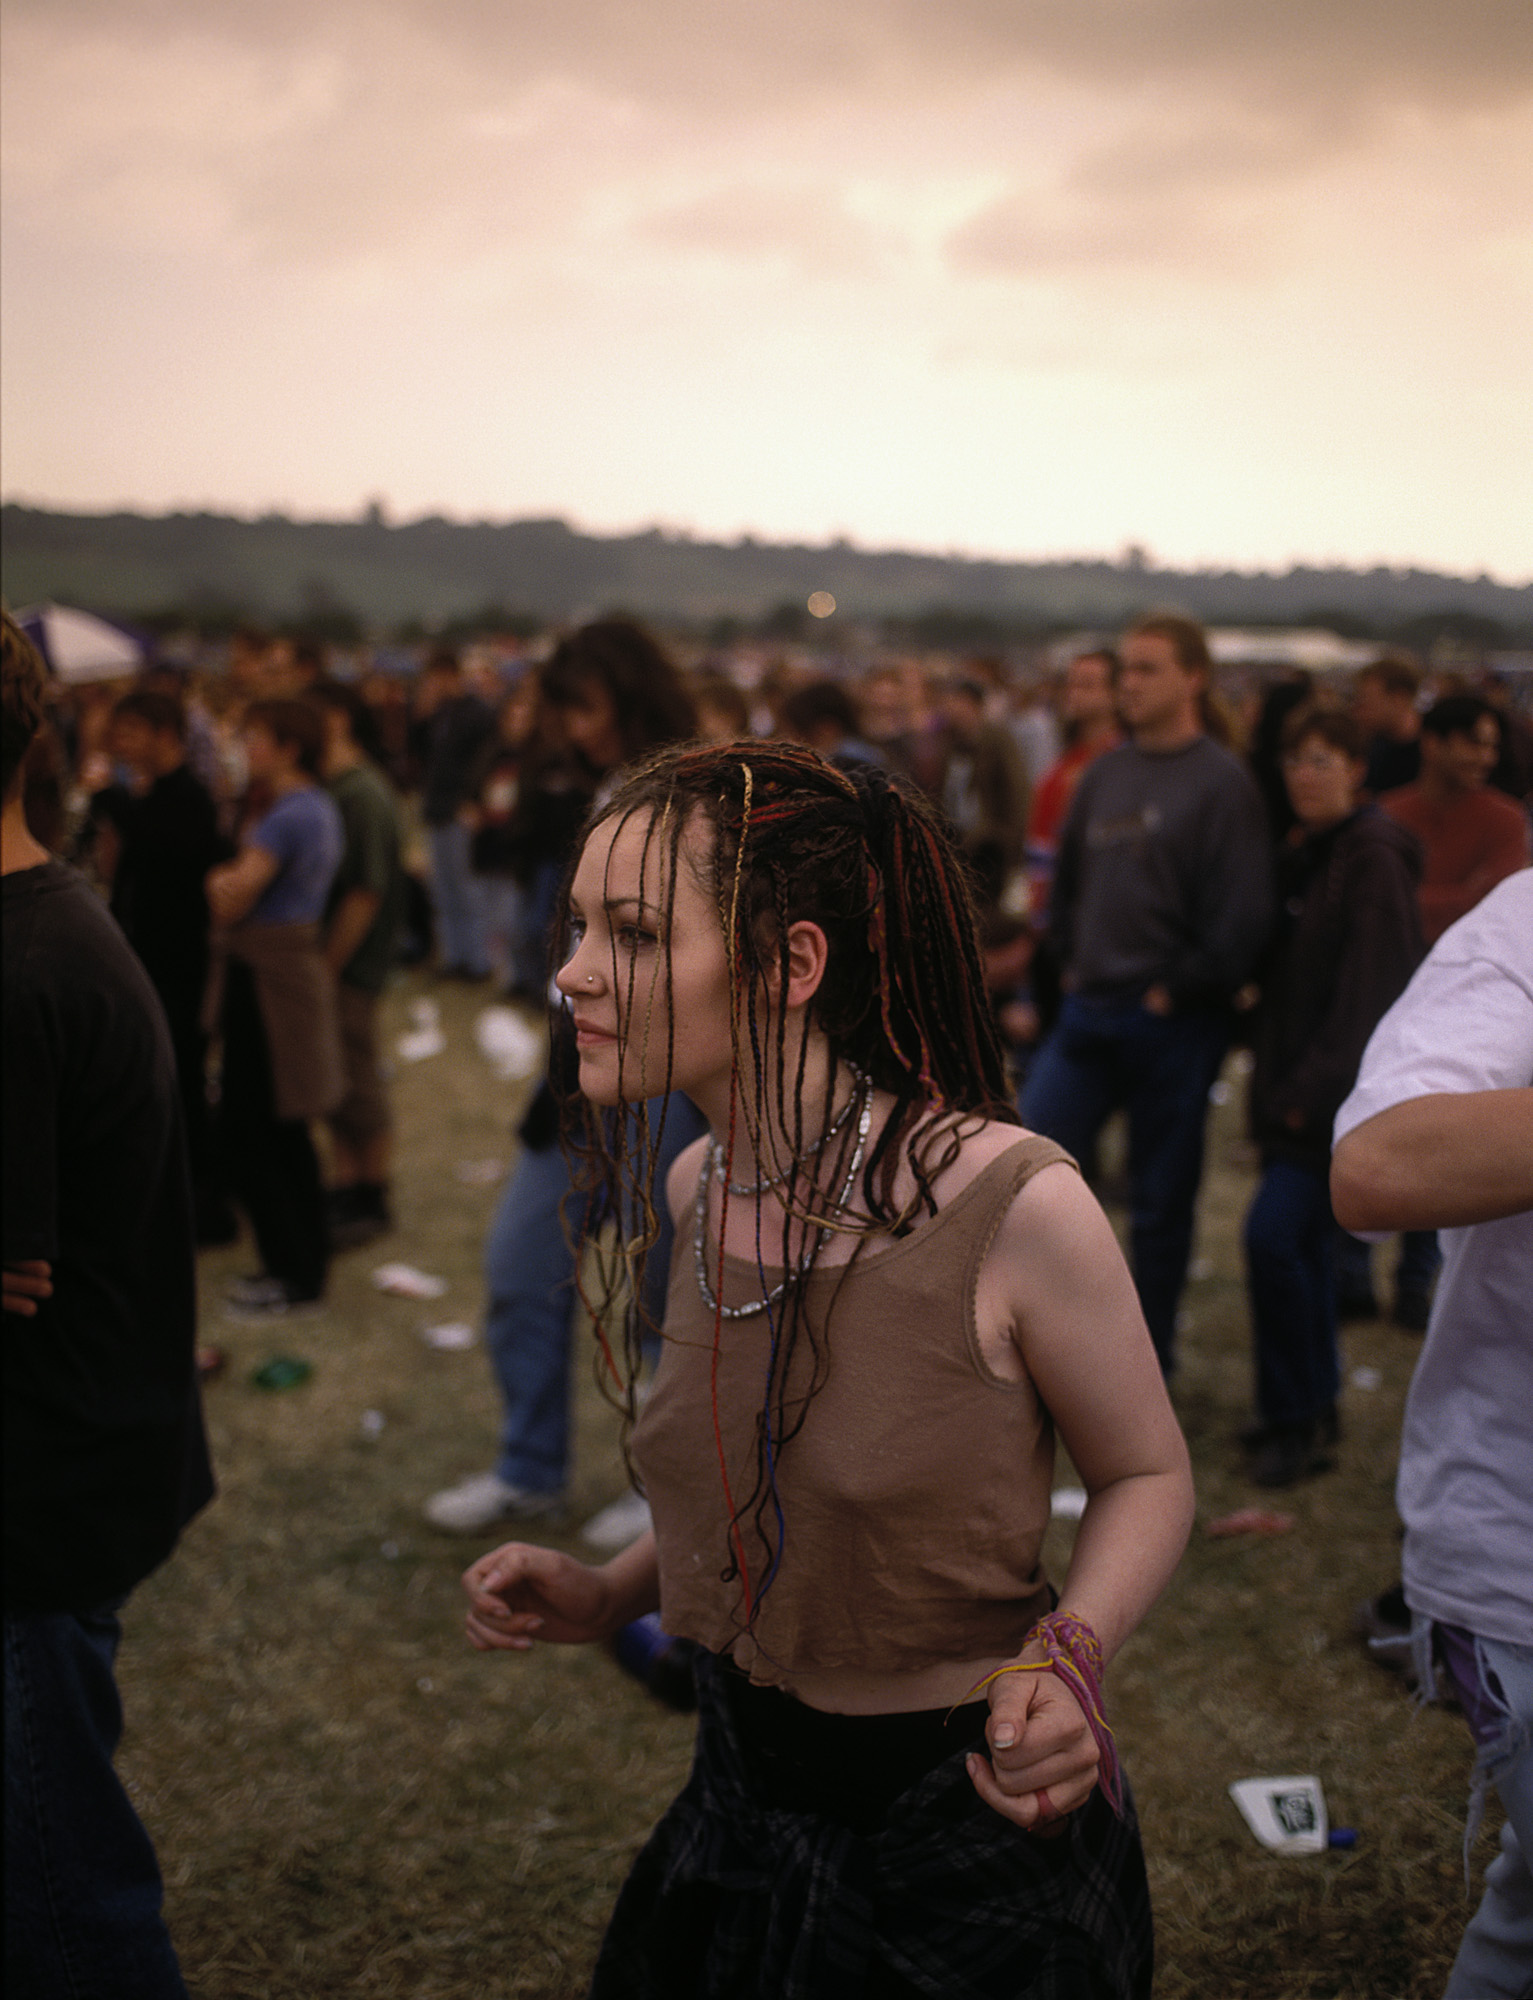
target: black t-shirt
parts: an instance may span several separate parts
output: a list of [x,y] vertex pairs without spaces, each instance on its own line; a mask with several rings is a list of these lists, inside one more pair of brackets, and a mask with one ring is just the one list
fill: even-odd
[[3,918],[3,1260],[45,1259],[52,1265],[54,1293],[32,1318],[4,1317],[5,1603],[16,1612],[82,1610],[124,1596],[170,1553],[183,1527],[214,1491],[195,1371],[195,1269],[188,1179],[174,1067],[163,1014],[143,969],[93,892],[72,869],[51,862],[0,877]]
[[198,1005],[207,974],[209,918],[204,886],[205,873],[230,853],[219,831],[214,800],[185,763],[156,781],[140,799],[127,798],[113,815],[120,827],[122,847],[112,889],[112,911],[167,1004]]

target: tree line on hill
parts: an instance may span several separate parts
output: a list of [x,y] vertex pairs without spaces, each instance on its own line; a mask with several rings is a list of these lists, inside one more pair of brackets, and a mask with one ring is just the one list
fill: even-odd
[[392,525],[373,507],[354,520],[297,520],[274,514],[252,519],[212,513],[65,512],[9,503],[0,509],[0,548],[9,603],[54,599],[151,627],[192,626],[211,633],[250,620],[303,627],[336,640],[476,630],[522,630],[618,608],[725,641],[748,632],[790,640],[824,628],[805,609],[810,592],[830,592],[838,615],[926,646],[975,646],[1085,627],[1115,627],[1152,605],[1173,605],[1208,622],[1251,625],[1321,624],[1344,635],[1429,647],[1439,637],[1487,648],[1533,645],[1533,587],[1416,569],[1295,566],[1284,572],[1161,569],[1133,549],[1121,560],[1006,561],[860,548],[842,539],[820,547],[743,538],[727,544],[654,529],[625,535],[586,534],[557,518],[465,523],[434,516]]

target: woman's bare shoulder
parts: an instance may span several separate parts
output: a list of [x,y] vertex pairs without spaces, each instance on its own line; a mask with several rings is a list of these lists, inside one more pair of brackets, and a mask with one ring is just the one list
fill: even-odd
[[954,1125],[948,1120],[946,1135],[941,1122],[934,1121],[929,1129],[931,1142],[928,1158],[934,1166],[951,1150],[952,1156],[933,1179],[933,1192],[939,1207],[952,1200],[989,1168],[1025,1140],[1038,1137],[1027,1128],[1014,1124],[974,1117]]

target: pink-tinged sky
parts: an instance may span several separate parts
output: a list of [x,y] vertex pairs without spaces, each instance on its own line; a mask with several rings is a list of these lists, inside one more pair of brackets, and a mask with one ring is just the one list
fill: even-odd
[[565,514],[586,527],[672,526],[1021,555],[1110,553],[1135,540],[1166,562],[1386,561],[1533,576],[1533,9],[1528,0],[428,0],[4,0],[3,485],[7,497],[62,504],[349,513],[377,494],[399,514]]

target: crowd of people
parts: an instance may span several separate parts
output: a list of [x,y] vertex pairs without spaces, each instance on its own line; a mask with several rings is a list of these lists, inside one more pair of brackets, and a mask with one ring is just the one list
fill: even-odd
[[[692,1655],[700,1713],[697,1768],[625,1888],[596,1977],[599,1995],[922,1993],[1146,1993],[1150,1912],[1132,1800],[1103,1717],[1100,1675],[1174,1570],[1190,1517],[1191,1477],[1170,1402],[1212,1089],[1240,1047],[1259,1179],[1245,1226],[1254,1408],[1238,1447],[1258,1489],[1324,1476],[1340,1451],[1338,1322],[1379,1308],[1366,1231],[1402,1231],[1390,1315],[1428,1340],[1401,1468],[1406,1574],[1369,1611],[1413,1642],[1424,1689],[1444,1660],[1510,1818],[1452,1993],[1521,1993],[1533,1971],[1527,1757],[1533,1590],[1530,1166],[1533,733],[1508,694],[1384,652],[1345,685],[1296,673],[1230,690],[1198,625],[1168,612],[1020,676],[1002,659],[704,657],[689,662],[629,618],[602,618],[529,649],[431,649],[411,679],[247,629],[214,670],[157,664],[126,689],[64,691],[5,623],[6,1311],[53,1336],[7,1375],[7,1735],[36,1794],[51,1756],[74,1757],[70,1813],[101,1813],[127,1881],[99,1935],[61,1920],[96,1893],[83,1876],[59,1901],[49,1829],[23,1809],[6,1956],[44,1991],[94,1992],[70,1956],[144,1968],[114,1993],[177,1994],[151,1851],[114,1776],[116,1612],[211,1492],[195,1384],[220,1358],[196,1339],[194,1247],[251,1235],[260,1266],[230,1288],[229,1313],[274,1322],[321,1307],[331,1260],[390,1232],[395,1139],[379,1039],[379,998],[402,962],[549,1016],[549,1057],[485,1246],[487,1344],[503,1409],[498,1457],[424,1500],[433,1527],[463,1536],[562,1514],[570,1481],[569,1360],[580,1300],[593,1309],[640,1485],[582,1530],[603,1565],[512,1541],[469,1569],[469,1637],[487,1649],[606,1639],[648,1619]],[[1482,1121],[1406,1174],[1358,1145],[1403,1107],[1470,1095]],[[1475,1007],[1488,962],[1498,969],[1483,1061],[1410,1060],[1413,1008]],[[1056,1586],[1038,1565],[1057,1430],[1090,1495],[1069,1574]],[[1434,1416],[1457,1422],[1483,1491],[1454,1494]],[[1348,1133],[1350,1181],[1332,1207],[1332,1131]],[[1126,1263],[1091,1188],[1127,1205]],[[1115,1113],[1127,1136],[1120,1179],[1101,1149]],[[1454,1368],[1466,1353],[1480,1400],[1466,1416]],[[99,1560],[76,1557],[110,1512]]]

